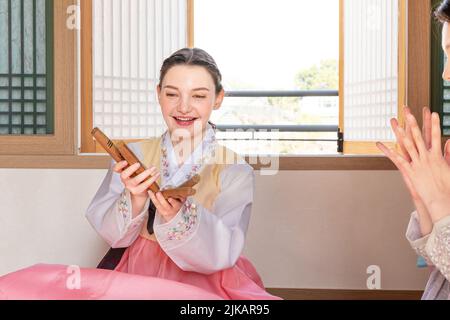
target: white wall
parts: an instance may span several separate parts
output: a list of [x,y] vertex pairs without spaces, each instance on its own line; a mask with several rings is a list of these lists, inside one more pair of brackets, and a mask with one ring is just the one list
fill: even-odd
[[[423,289],[428,271],[415,268],[416,258],[404,237],[405,230],[412,207],[407,193],[397,171],[351,172],[286,171],[270,177],[257,175],[255,204],[245,254],[255,265],[267,287],[298,288],[366,289],[366,270],[369,265],[379,265],[382,272],[382,289],[412,290]],[[95,267],[108,248],[97,235],[84,217],[85,210],[104,177],[106,170],[22,170],[0,169],[0,275],[38,263],[75,264],[85,267]]]

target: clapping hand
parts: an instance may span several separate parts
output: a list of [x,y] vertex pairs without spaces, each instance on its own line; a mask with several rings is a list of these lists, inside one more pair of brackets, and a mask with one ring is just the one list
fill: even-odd
[[438,114],[434,113],[431,115],[428,109],[424,109],[424,125],[422,131],[419,128],[416,120],[407,108],[405,113],[406,117],[406,130],[399,126],[397,120],[393,119],[391,123],[399,144],[399,150],[390,149],[380,142],[376,144],[384,154],[395,164],[402,174],[406,184],[415,202],[423,203],[426,208],[433,224],[445,217],[450,215],[450,143],[446,144],[444,155],[442,153],[440,121]]

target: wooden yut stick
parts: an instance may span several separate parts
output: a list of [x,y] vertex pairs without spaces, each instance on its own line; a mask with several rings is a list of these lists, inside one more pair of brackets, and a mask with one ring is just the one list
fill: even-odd
[[91,133],[92,135],[95,139],[110,155],[116,162],[120,162],[125,160],[123,156],[122,156],[120,152],[114,144],[100,129],[96,128],[94,128]]
[[[98,128],[93,128],[92,135],[96,140],[111,156],[116,162],[127,161],[129,167],[139,162],[140,166],[132,176],[132,178],[144,172],[146,169],[145,165],[141,163],[137,157],[128,147],[123,141],[119,141],[116,145]],[[185,198],[194,195],[196,191],[193,187],[199,183],[200,179],[200,175],[196,175],[177,188],[163,190],[161,191],[159,185],[155,182],[149,188],[153,193],[161,192],[165,199],[172,198]]]
[[178,199],[181,198],[187,198],[187,197],[195,195],[196,191],[194,188],[190,187],[180,187],[173,189],[169,189],[161,191],[161,193],[165,199],[172,198]]

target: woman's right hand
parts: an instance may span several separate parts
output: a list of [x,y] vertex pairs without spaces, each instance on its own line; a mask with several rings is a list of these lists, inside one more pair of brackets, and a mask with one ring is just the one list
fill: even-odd
[[[115,164],[113,168],[113,171],[120,174],[121,180],[127,190],[129,190],[132,196],[139,198],[147,199],[149,195],[147,191],[152,184],[157,181],[160,174],[156,167],[151,167],[135,177],[131,177],[139,168],[141,164],[137,163],[127,168],[128,164],[126,161],[122,161]],[[147,178],[152,177],[149,179]]]

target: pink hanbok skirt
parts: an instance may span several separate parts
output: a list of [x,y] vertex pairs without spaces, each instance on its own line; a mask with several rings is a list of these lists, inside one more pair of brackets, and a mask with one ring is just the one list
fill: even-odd
[[261,279],[251,262],[242,255],[233,267],[209,275],[183,271],[166,255],[157,242],[139,237],[125,252],[120,262],[114,271],[98,269],[81,268],[77,269],[72,266],[40,264],[0,277],[0,299],[30,300],[41,299],[71,300],[102,299],[114,300],[118,299],[161,300],[215,300],[220,299],[243,300],[279,300],[280,298],[269,294],[265,289]]

